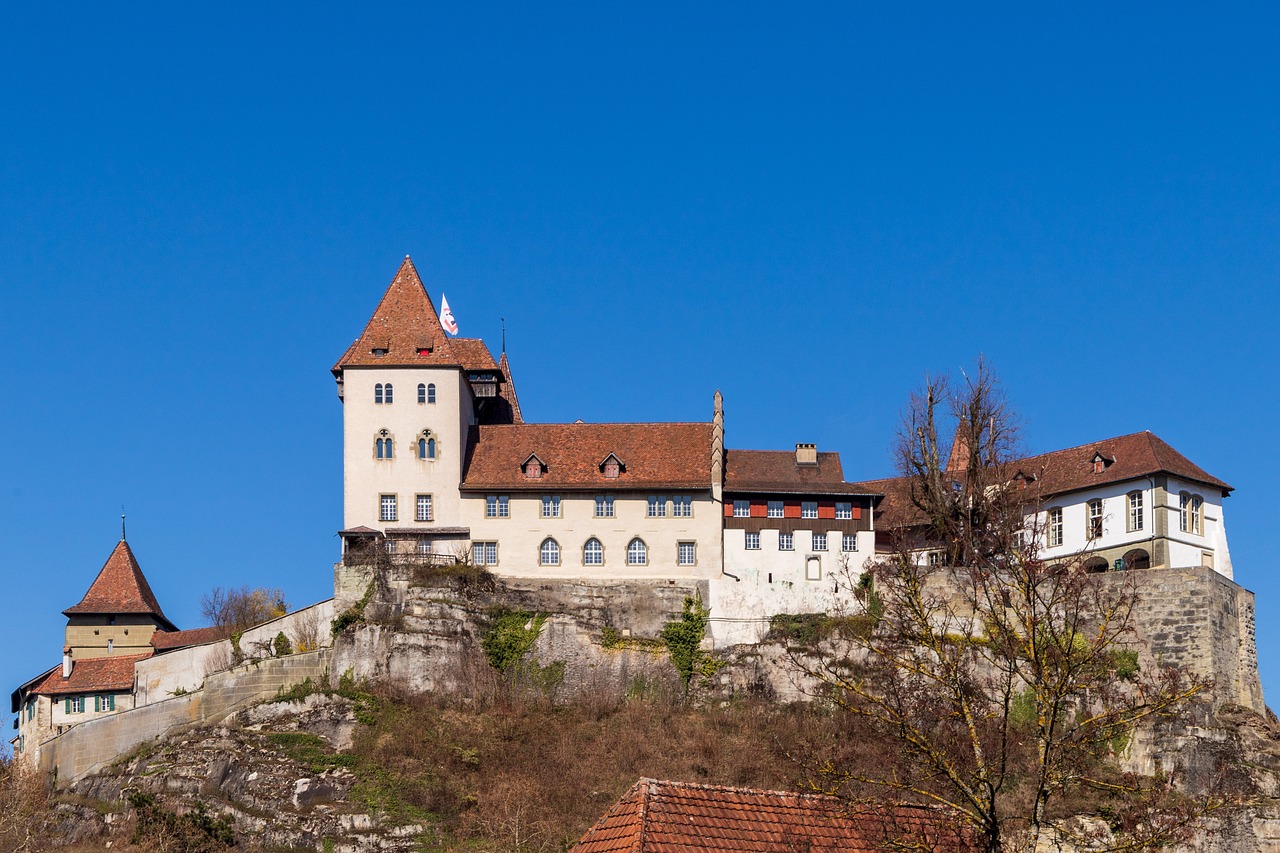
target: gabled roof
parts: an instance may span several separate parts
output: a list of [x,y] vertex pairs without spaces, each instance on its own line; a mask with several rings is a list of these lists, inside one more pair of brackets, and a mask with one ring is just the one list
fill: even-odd
[[177,630],[163,613],[128,543],[122,539],[117,545],[82,599],[79,603],[63,611],[64,615],[148,615],[156,617],[167,630]]
[[797,464],[795,452],[787,451],[725,450],[725,492],[758,492],[821,494],[856,494],[867,492],[857,485],[844,482],[840,455],[835,452],[819,452],[816,464]]
[[[498,371],[498,367],[486,345],[479,339],[450,338],[440,325],[439,315],[410,259],[407,255],[360,336],[351,345],[333,368],[336,375],[349,366],[414,366],[457,365],[467,369]],[[384,355],[374,355],[374,349],[386,351]]]
[[61,666],[55,667],[27,692],[34,694],[55,696],[104,691],[117,691],[132,690],[134,682],[134,664],[149,657],[151,653],[146,654],[74,660],[70,678],[63,678]]
[[510,369],[508,358],[505,351],[501,354],[498,366],[506,381],[499,389],[498,396],[506,405],[506,411],[505,416],[494,421],[518,424],[523,423],[523,419]]
[[[464,490],[545,490],[563,488],[623,490],[629,488],[710,489],[711,423],[574,424],[523,424],[479,426],[460,487]],[[606,478],[600,470],[600,461],[612,452],[627,460],[627,469],[619,478]],[[540,479],[525,478],[520,465],[534,453],[548,468]]]
[[957,836],[927,814],[895,821],[892,830],[873,815],[853,815],[835,798],[818,795],[640,779],[574,846],[573,853],[757,853],[788,853],[799,850],[815,852],[869,853],[885,849],[884,842],[902,833],[938,852],[961,849]]
[[[1069,493],[1161,474],[1171,475],[1218,490],[1226,497],[1233,489],[1227,483],[1207,473],[1149,430],[1012,461],[1006,466],[1008,471],[1021,475],[1034,485],[1036,497],[1042,501]],[[880,528],[925,524],[925,517],[911,500],[911,478],[896,477],[860,482],[858,488],[885,494],[879,509]],[[949,466],[947,470],[957,479],[964,479],[963,468]],[[1100,456],[1108,465],[1095,474],[1093,461]]]

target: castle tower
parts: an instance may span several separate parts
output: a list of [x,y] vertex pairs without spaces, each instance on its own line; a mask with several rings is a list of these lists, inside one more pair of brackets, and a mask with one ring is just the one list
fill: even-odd
[[441,543],[466,538],[460,526],[459,488],[473,427],[481,423],[509,423],[519,418],[504,372],[481,339],[449,338],[411,260],[406,257],[364,329],[332,370],[343,402],[344,470],[344,538],[347,550],[385,538],[413,544],[418,551],[447,551]]
[[155,630],[176,631],[175,627],[163,613],[128,543],[122,538],[79,603],[62,612],[68,617],[65,645],[72,660],[104,657],[117,654],[130,655],[152,652],[150,641]]

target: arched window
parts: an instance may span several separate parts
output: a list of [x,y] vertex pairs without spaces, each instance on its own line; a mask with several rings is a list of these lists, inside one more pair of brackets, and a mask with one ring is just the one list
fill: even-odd
[[602,565],[604,561],[603,556],[604,549],[600,541],[593,537],[585,542],[583,553],[583,561],[584,565]]
[[434,460],[436,457],[437,443],[433,434],[428,430],[423,430],[417,442],[417,450],[418,458],[424,460]]
[[382,383],[375,384],[375,404],[381,404],[384,402],[384,387]]
[[1086,561],[1083,566],[1084,571],[1090,573],[1098,573],[1108,571],[1109,566],[1105,558],[1099,557],[1095,557]]
[[388,437],[379,437],[376,441],[376,458],[381,459],[389,459],[393,458],[393,440]]
[[1192,494],[1190,506],[1190,532],[1197,535],[1202,535],[1204,531],[1203,521],[1204,517],[1202,496]]
[[417,402],[421,404],[426,402],[426,385],[420,383],[417,387]]
[[549,537],[542,542],[540,549],[540,565],[560,565],[560,548],[555,539]]
[[430,404],[436,403],[436,385],[433,383],[427,385],[427,397],[426,402]]
[[433,461],[436,457],[436,440],[433,438],[427,438],[427,458]]
[[1123,555],[1123,564],[1126,570],[1138,570],[1149,569],[1151,564],[1149,553],[1143,549],[1133,549]]
[[643,540],[636,536],[628,545],[627,552],[627,565],[647,565],[647,547]]
[[393,401],[393,388],[391,383],[384,383],[384,402],[390,405]]

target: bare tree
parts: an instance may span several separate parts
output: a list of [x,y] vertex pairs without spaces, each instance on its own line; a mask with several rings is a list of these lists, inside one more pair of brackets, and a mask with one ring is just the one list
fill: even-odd
[[0,754],[0,851],[11,852],[35,850],[42,847],[43,831],[52,815],[52,809],[46,784],[34,762],[14,759]]
[[227,628],[231,632],[238,632],[286,614],[289,610],[281,589],[260,587],[252,588],[243,584],[239,589],[216,587],[201,597],[201,612],[209,624]]
[[[1049,562],[1041,559],[1042,524],[1035,479],[1016,469],[1019,425],[993,374],[984,363],[952,391],[944,381],[931,380],[907,407],[897,444],[907,523],[888,535],[893,547],[868,568],[879,612],[873,630],[840,635],[809,670],[848,717],[853,749],[836,748],[813,767],[811,786],[847,798],[857,807],[910,816],[926,806],[965,829],[977,848],[986,851],[1035,850],[1041,843],[1068,843],[1086,851],[1136,851],[1161,847],[1189,834],[1198,818],[1224,805],[1221,799],[1195,801],[1178,793],[1164,780],[1123,771],[1117,758],[1139,725],[1181,713],[1206,684],[1178,667],[1154,665],[1136,673],[1134,614],[1138,599],[1131,574],[1089,576],[1075,560]],[[943,423],[955,425],[948,455]],[[898,849],[918,849],[904,835],[895,842]]]

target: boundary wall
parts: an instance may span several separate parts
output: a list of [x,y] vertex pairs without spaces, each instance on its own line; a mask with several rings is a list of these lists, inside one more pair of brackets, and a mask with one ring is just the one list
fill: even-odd
[[185,726],[218,722],[235,712],[257,702],[274,697],[282,690],[309,679],[321,685],[326,677],[331,649],[325,649],[283,657],[249,661],[234,668],[208,675],[201,689],[81,724],[40,744],[40,768],[61,783],[73,782],[108,765],[143,744]]

